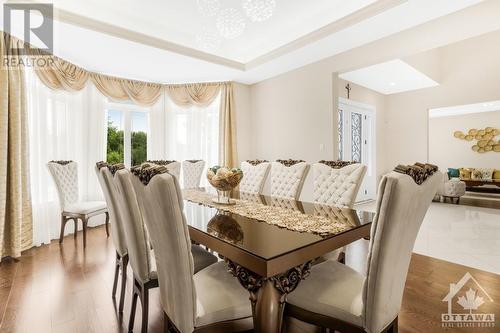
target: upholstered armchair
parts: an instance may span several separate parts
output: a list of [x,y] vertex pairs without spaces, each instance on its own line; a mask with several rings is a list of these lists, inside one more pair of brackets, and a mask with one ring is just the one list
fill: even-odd
[[239,185],[240,192],[250,193],[257,194],[261,194],[262,192],[265,181],[269,172],[270,163],[266,161],[254,160],[252,161],[245,161],[241,163],[241,169],[244,175]]
[[239,285],[238,281],[228,274],[226,264],[222,262],[217,263],[195,273],[192,254],[189,250],[191,246],[188,228],[183,211],[183,201],[179,185],[177,180],[160,167],[151,167],[141,178],[133,177],[132,181],[146,225],[150,232],[152,244],[155,249],[155,255],[158,271],[158,276],[160,291],[160,299],[165,318],[165,332],[173,331],[185,333],[190,332],[240,332],[252,330],[253,326],[252,313],[247,291]]
[[378,333],[388,331],[397,333],[397,320],[401,305],[406,278],[416,237],[427,210],[442,180],[442,174],[438,172],[426,179],[420,186],[408,175],[392,172],[383,177],[379,187],[376,216],[372,224],[368,258],[368,265],[366,277],[351,268],[334,261],[328,261],[314,266],[311,270],[310,276],[301,283],[295,291],[288,295],[285,311],[286,315],[321,327],[343,332],[360,332]]
[[309,165],[303,161],[299,160],[278,160],[271,164],[271,197],[277,197],[298,200],[302,189],[305,177],[309,168]]
[[196,188],[200,186],[201,177],[205,166],[205,161],[201,160],[187,160],[182,162],[183,182],[183,188],[189,189],[190,188]]
[[119,313],[123,312],[127,276],[128,256],[128,252],[123,224],[120,214],[120,211],[118,202],[119,198],[113,178],[117,170],[124,168],[123,164],[108,165],[106,162],[98,162],[96,165],[95,170],[102,190],[104,195],[110,216],[111,234],[116,253],[114,279],[112,291],[112,297],[115,298],[120,271],[122,275],[119,308]]
[[456,202],[456,204],[460,204],[460,198],[466,194],[466,183],[457,178],[449,179],[447,172],[443,176],[443,180],[438,189],[437,194],[442,202],[449,198],[451,202]]
[[65,226],[69,220],[73,220],[75,225],[74,237],[77,238],[78,220],[82,220],[83,238],[83,247],[86,248],[86,233],[88,220],[92,217],[102,214],[106,214],[106,233],[109,238],[109,214],[105,201],[81,201],[79,197],[78,180],[78,174],[77,163],[73,161],[49,161],[47,166],[56,186],[61,210],[61,226],[59,243],[63,242]]
[[[151,249],[151,232],[147,231],[135,192],[131,182],[131,174],[127,169],[123,169],[116,172],[114,180],[119,198],[119,203],[120,215],[122,219],[125,233],[129,259],[134,275],[133,295],[129,323],[129,331],[133,330],[135,318],[135,313],[138,297],[142,305],[142,333],[147,332],[148,327],[149,289],[158,287],[158,276],[156,262],[154,252],[156,248]],[[217,262],[217,258],[200,247],[195,245],[191,246],[192,257],[194,257],[194,270],[197,271]],[[164,227],[170,223],[164,223],[170,220],[162,220]],[[167,172],[165,166],[161,166]],[[176,176],[170,176],[177,180]]]

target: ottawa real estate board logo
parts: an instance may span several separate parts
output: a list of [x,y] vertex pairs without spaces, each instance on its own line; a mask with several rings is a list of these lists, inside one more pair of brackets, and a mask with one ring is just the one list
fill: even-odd
[[450,283],[450,291],[442,301],[448,303],[448,312],[441,315],[443,328],[488,328],[495,327],[495,314],[491,313],[482,313],[479,308],[488,302],[493,302],[493,300],[485,290],[468,271],[457,283]]

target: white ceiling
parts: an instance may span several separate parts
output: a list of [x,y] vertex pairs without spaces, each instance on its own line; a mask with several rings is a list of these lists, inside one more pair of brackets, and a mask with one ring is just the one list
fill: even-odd
[[493,112],[500,111],[500,101],[490,101],[479,103],[464,105],[453,106],[440,108],[430,109],[429,112],[429,118],[436,118],[453,116],[469,114],[489,112]]
[[[211,17],[206,17],[200,12],[198,4],[203,4],[206,0],[86,0],[53,0],[54,5],[60,9],[99,21],[154,37],[197,50],[205,51],[197,41],[197,36],[205,31],[217,33],[216,22],[218,14]],[[225,9],[232,8],[240,12],[245,19],[246,26],[244,32],[239,37],[232,39],[226,39],[222,38],[220,48],[208,49],[209,53],[242,63],[248,62],[294,40],[344,17],[376,1],[377,0],[316,0],[312,1],[296,0],[277,0],[273,17],[263,22],[253,22],[245,16],[241,1],[229,0],[212,0],[220,3],[219,13]]]
[[[111,75],[164,83],[215,81],[230,80],[251,84],[398,33],[482,2],[481,0],[380,0],[374,3],[370,0],[343,1],[323,0],[308,1],[290,0],[276,0],[275,15],[263,23],[248,23],[246,32],[239,38],[225,41],[217,52],[209,53],[197,50],[195,32],[201,28],[203,19],[198,20],[196,0],[151,0],[143,1],[123,0],[119,2],[110,0],[55,0],[56,7],[64,9],[56,12],[56,21],[54,25],[55,54],[90,70]],[[241,4],[240,0],[221,0],[224,5]],[[17,30],[13,34],[22,38],[22,22],[18,22]]]
[[339,77],[343,79],[384,94],[391,94],[431,87],[439,85],[438,83],[405,62],[399,59],[389,61],[352,71],[340,74]]

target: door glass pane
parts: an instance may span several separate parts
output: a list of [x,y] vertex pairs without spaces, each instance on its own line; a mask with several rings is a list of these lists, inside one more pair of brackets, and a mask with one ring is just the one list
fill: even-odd
[[123,120],[123,114],[121,111],[113,110],[108,110],[108,119],[107,142],[107,162],[112,164],[115,163],[124,163],[124,143]]
[[361,158],[362,154],[362,114],[352,112],[351,117],[351,143],[352,161],[360,163],[362,162]]
[[147,160],[147,149],[148,115],[146,112],[132,112],[131,117],[131,150],[132,166],[140,164]]
[[343,110],[339,110],[338,113],[338,150],[339,154],[337,159],[342,160],[344,159],[344,154],[343,150],[344,144],[344,130],[343,132],[344,125],[343,127],[344,119],[344,114]]

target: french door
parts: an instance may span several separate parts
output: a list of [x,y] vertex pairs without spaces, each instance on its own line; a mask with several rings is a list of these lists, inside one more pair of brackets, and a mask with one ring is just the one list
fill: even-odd
[[367,171],[359,192],[356,202],[375,199],[376,195],[375,147],[375,132],[374,128],[375,120],[375,109],[370,106],[341,98],[339,99],[338,120],[338,158],[341,160],[354,161],[363,164],[367,166]]

